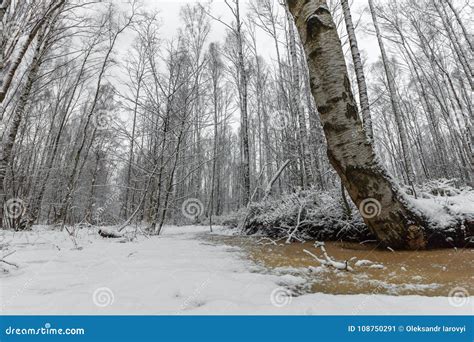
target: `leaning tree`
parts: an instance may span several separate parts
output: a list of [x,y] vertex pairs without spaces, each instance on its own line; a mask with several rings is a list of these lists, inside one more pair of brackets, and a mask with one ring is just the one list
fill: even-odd
[[293,16],[303,44],[308,65],[311,88],[320,116],[327,142],[329,160],[339,175],[352,200],[359,209],[367,225],[383,245],[395,248],[418,249],[441,247],[464,246],[474,231],[472,223],[453,220],[451,225],[440,227],[405,195],[398,184],[392,179],[376,156],[372,143],[367,139],[358,112],[358,108],[352,93],[346,65],[337,29],[325,0],[287,0],[290,11]]

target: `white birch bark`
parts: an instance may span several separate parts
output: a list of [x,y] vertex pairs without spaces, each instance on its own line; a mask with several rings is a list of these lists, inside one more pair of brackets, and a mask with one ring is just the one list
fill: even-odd
[[372,141],[374,137],[372,123],[369,101],[365,76],[361,59],[356,36],[349,5],[348,0],[341,0],[341,3],[346,24],[346,27],[349,39],[352,57],[358,85],[359,98],[363,121],[364,126],[368,139]]

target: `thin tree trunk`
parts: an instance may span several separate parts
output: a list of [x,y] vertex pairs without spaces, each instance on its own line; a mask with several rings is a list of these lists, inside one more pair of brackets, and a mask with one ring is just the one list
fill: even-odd
[[242,23],[240,19],[240,7],[239,0],[237,0],[235,9],[236,19],[236,32],[238,55],[238,64],[240,79],[240,91],[239,89],[240,97],[241,121],[241,132],[242,154],[242,171],[243,193],[242,202],[245,207],[250,199],[250,161],[248,120],[247,75],[245,68],[245,63],[243,50]]
[[368,96],[367,89],[363,67],[358,46],[358,44],[352,19],[348,0],[341,0],[341,3],[346,24],[351,50],[358,86],[360,104],[364,126],[368,139],[372,141],[374,137]]
[[394,78],[385,49],[384,43],[380,31],[374,5],[373,0],[369,0],[369,6],[372,17],[375,30],[381,53],[382,61],[386,75],[388,88],[392,107],[400,137],[403,157],[405,162],[405,166],[408,182],[414,192],[414,187],[413,185],[415,176],[414,175],[413,167],[409,147],[408,140],[403,122],[402,114],[400,111]]
[[60,141],[62,134],[66,127],[67,119],[73,105],[75,97],[85,71],[87,62],[93,50],[94,44],[91,44],[90,48],[87,50],[81,65],[77,78],[74,83],[71,90],[71,94],[65,106],[61,111],[62,115],[58,126],[58,130],[52,142],[52,148],[48,150],[46,158],[46,164],[43,168],[45,173],[41,172],[39,178],[39,184],[37,193],[34,196],[31,202],[31,206],[29,212],[30,217],[29,220],[31,224],[35,223],[40,215],[41,205],[48,181],[50,177],[53,165],[60,145]]
[[457,56],[460,63],[466,75],[466,77],[471,87],[471,90],[474,91],[474,84],[473,77],[474,79],[474,74],[468,59],[465,55],[463,50],[459,43],[450,21],[448,21],[447,16],[446,10],[443,5],[439,0],[434,0],[433,3],[435,8],[441,19],[449,39],[451,42],[454,51]]
[[[57,10],[61,8],[65,4],[65,0],[59,0],[53,4],[55,5],[50,7],[46,13],[38,22],[33,25],[33,27],[27,36],[15,59],[8,64],[2,59],[0,62],[0,103],[2,103],[5,98],[8,91],[12,83],[14,76],[22,61],[29,47],[35,38],[39,31]],[[11,1],[6,1],[5,5],[8,6]],[[1,15],[3,20],[3,12]]]
[[296,45],[296,41],[294,29],[294,23],[287,6],[285,6],[285,9],[287,16],[289,31],[289,50],[291,58],[292,70],[292,103],[293,111],[295,111],[298,122],[299,144],[302,164],[303,182],[303,188],[306,188],[310,185],[312,177],[310,167],[311,163],[310,158],[308,138],[305,114],[300,105],[300,75],[298,59]]
[[87,131],[92,119],[92,118],[96,111],[96,107],[98,102],[103,78],[113,50],[118,37],[131,23],[133,17],[130,17],[124,25],[113,34],[99,73],[93,100],[88,111],[82,137],[80,141],[79,147],[74,153],[72,170],[68,177],[66,194],[61,204],[55,221],[59,224],[64,225],[69,207],[71,203],[76,181],[79,173],[79,168],[78,168],[82,152],[85,146],[87,137]]
[[211,50],[212,76],[211,75],[213,94],[214,127],[213,150],[212,170],[211,179],[211,185],[209,205],[209,220],[210,230],[212,233],[212,217],[214,210],[214,196],[215,190],[216,170],[217,160],[218,138],[218,102],[219,72],[218,68],[219,68],[218,62],[215,50]]
[[460,26],[463,33],[464,37],[470,48],[471,52],[473,52],[474,54],[474,49],[473,44],[471,40],[472,40],[468,32],[467,31],[465,26],[460,17],[458,12],[454,7],[452,4],[451,0],[445,0],[451,10],[454,14],[459,25]]
[[129,156],[127,169],[125,197],[123,207],[124,218],[128,218],[128,207],[130,187],[131,174],[132,169],[134,149],[135,141],[136,125],[138,108],[138,103],[140,95],[141,86],[143,75],[143,71],[139,76],[137,82],[137,88],[133,113],[132,134],[131,132],[130,145]]
[[17,105],[11,119],[11,123],[4,135],[1,143],[0,156],[0,228],[2,227],[3,217],[3,209],[6,198],[5,189],[5,182],[6,172],[12,156],[12,152],[16,139],[20,125],[24,117],[27,104],[30,99],[30,95],[40,67],[42,59],[43,48],[47,45],[47,42],[43,42],[45,32],[43,29],[38,37],[37,46],[30,66],[28,72],[28,76]]
[[163,208],[159,222],[158,227],[154,226],[154,231],[156,235],[160,235],[163,226],[165,221],[168,208],[168,204],[169,198],[173,185],[174,178],[179,159],[180,154],[181,144],[183,139],[185,123],[185,119],[184,117],[180,124],[180,130],[177,139],[177,144],[175,150],[175,156],[173,165],[169,175],[168,182],[166,189],[166,192],[163,205]]

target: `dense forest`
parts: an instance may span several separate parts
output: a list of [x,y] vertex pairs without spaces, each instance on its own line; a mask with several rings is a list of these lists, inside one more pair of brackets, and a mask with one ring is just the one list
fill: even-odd
[[[235,226],[242,234],[260,234],[289,242],[307,239],[361,241],[375,239],[388,248],[417,249],[471,245],[474,232],[473,75],[472,3],[466,0],[311,0],[225,0],[216,12],[214,2],[184,3],[176,20],[175,35],[166,35],[159,4],[151,8],[146,0],[129,2],[64,0],[33,1],[0,0],[0,138],[0,226],[6,230],[28,230],[40,224],[72,233],[83,226],[110,227],[99,231],[105,236],[114,236],[130,225],[143,225],[148,235],[159,235],[164,225],[198,224]],[[362,50],[358,40],[370,40],[373,51]]]

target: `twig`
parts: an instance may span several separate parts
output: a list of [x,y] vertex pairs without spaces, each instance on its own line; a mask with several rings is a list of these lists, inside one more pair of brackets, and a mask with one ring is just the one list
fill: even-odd
[[320,263],[325,266],[328,266],[326,261],[319,258],[314,254],[309,251],[305,249],[303,249],[303,252],[307,253],[309,255],[314,258],[314,259]]
[[[263,237],[255,242],[258,244],[267,245],[271,244],[276,246],[277,244],[277,242],[276,241],[271,239],[272,238],[265,237]],[[266,241],[267,240],[271,241],[268,243],[262,243],[262,241]]]
[[19,267],[18,265],[14,263],[8,262],[2,259],[0,259],[0,262],[2,262],[8,265],[13,266],[17,268],[19,268]]
[[10,251],[12,252],[5,254],[7,255],[2,256],[1,260],[2,259],[3,259],[15,253],[17,251],[13,250],[15,251]]
[[17,268],[19,268],[19,266],[17,264],[4,260],[5,258],[15,253],[17,251],[12,251],[1,257],[0,262],[2,262],[8,265],[13,266]]
[[334,260],[328,255],[323,243],[319,242],[315,242],[315,248],[320,248],[326,260],[323,260],[317,257],[317,256],[310,252],[305,249],[303,251],[308,254],[310,255],[323,265],[328,266],[334,267],[335,269],[348,271],[352,272],[353,271],[352,267],[349,266],[347,260],[343,262],[336,261]]
[[291,243],[292,238],[294,238],[294,236],[293,236],[297,231],[299,228],[301,224],[301,218],[302,212],[304,209],[306,203],[302,203],[300,206],[297,217],[297,223],[295,227],[289,235],[286,241],[287,244]]

